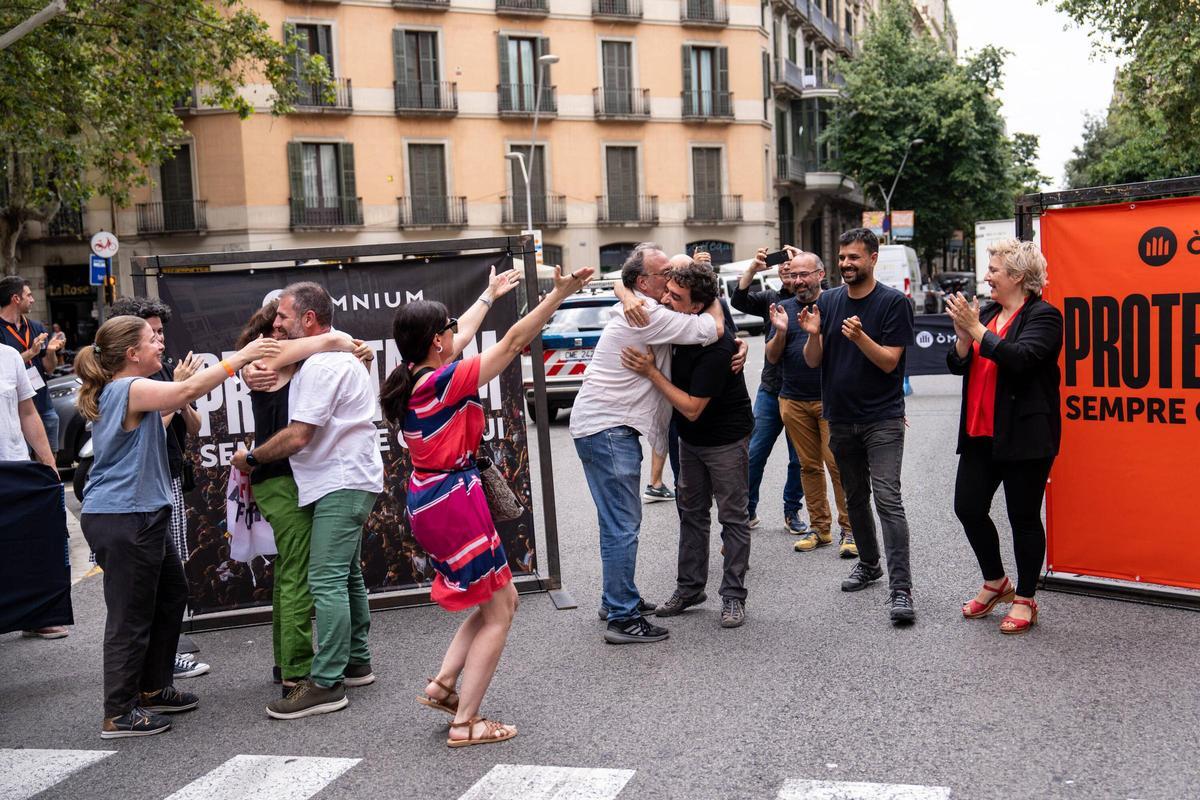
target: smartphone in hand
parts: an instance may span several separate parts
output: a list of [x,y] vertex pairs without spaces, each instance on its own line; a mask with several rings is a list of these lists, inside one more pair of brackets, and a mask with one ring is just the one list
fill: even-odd
[[768,267],[776,266],[786,262],[790,259],[789,253],[785,250],[780,250],[766,255],[765,262]]

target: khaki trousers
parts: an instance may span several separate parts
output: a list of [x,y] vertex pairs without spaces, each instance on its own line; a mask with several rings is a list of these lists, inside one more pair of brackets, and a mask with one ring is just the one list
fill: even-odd
[[844,533],[852,533],[839,471],[829,445],[829,429],[827,421],[822,417],[822,403],[818,401],[799,401],[780,398],[780,414],[789,437],[801,462],[801,480],[809,510],[810,523],[818,533],[831,534],[832,520],[826,490],[825,470],[828,470],[833,486],[839,526]]

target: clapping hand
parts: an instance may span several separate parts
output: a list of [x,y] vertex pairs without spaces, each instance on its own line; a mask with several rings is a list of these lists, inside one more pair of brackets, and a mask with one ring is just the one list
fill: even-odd
[[963,339],[972,338],[972,331],[980,324],[978,299],[974,298],[969,301],[962,293],[958,292],[946,296],[946,307],[948,316],[952,319],[956,333]]
[[841,333],[849,340],[856,343],[864,334],[861,319],[856,315],[843,319]]
[[797,320],[801,327],[807,334],[815,336],[821,334],[821,318],[819,308],[815,305],[811,305],[801,309],[797,316]]
[[47,345],[47,349],[52,352],[56,352],[62,349],[66,343],[66,337],[64,333],[58,332],[53,335],[49,340]]
[[786,335],[789,324],[787,313],[783,306],[778,304],[771,304],[769,310],[769,316],[770,322],[775,329],[777,333]]

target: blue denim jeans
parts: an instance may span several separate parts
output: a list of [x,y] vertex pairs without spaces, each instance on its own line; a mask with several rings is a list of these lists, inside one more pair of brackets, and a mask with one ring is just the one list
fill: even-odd
[[[755,423],[749,446],[749,494],[748,509],[750,518],[754,518],[759,500],[759,490],[766,463],[784,426],[779,408],[778,396],[760,388],[754,404]],[[783,513],[789,518],[799,511],[803,500],[803,490],[801,482],[801,464],[789,438],[785,436],[789,460],[783,495]]]
[[602,606],[609,610],[608,621],[622,621],[640,616],[638,608],[641,597],[635,583],[636,560],[642,513],[640,490],[642,450],[638,432],[629,426],[619,426],[573,440],[598,514],[602,572]]
[[53,407],[44,412],[40,412],[40,416],[46,433],[50,449],[53,453],[57,453],[60,448],[60,419],[57,412]]

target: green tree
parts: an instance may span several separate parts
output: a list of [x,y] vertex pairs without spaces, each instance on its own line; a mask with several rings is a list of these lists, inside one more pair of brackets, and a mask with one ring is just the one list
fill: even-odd
[[1097,166],[1097,177],[1123,175],[1135,180],[1200,173],[1200,3],[1195,0],[1055,0],[1058,9],[1092,30],[1097,49],[1115,54],[1124,60],[1101,143],[1094,122],[1085,127],[1085,142],[1076,155]]
[[[63,205],[73,206],[98,193],[125,205],[132,187],[147,182],[145,167],[167,158],[185,129],[174,109],[179,99],[199,87],[202,99],[246,118],[254,108],[238,90],[250,84],[268,84],[273,90],[272,113],[286,113],[297,95],[293,75],[330,90],[327,67],[319,57],[311,58],[271,36],[265,20],[236,0],[69,0],[67,12],[0,53],[0,268],[9,273],[15,268],[17,247],[28,221],[49,222]],[[9,30],[44,5],[43,0],[13,0],[0,5],[0,30]]]
[[925,144],[913,147],[892,199],[892,208],[916,210],[914,246],[926,261],[942,251],[943,244],[957,228],[970,232],[975,220],[1011,216],[1014,195],[1037,187],[1044,179],[1034,167],[1038,139],[1030,135],[1007,138],[997,96],[1005,53],[989,46],[960,63],[931,38],[914,31],[911,5],[903,0],[885,0],[865,31],[859,57],[839,63],[847,87],[829,133],[838,144],[842,169],[857,180],[870,200],[883,207],[883,191],[890,187],[909,142],[920,137]]

